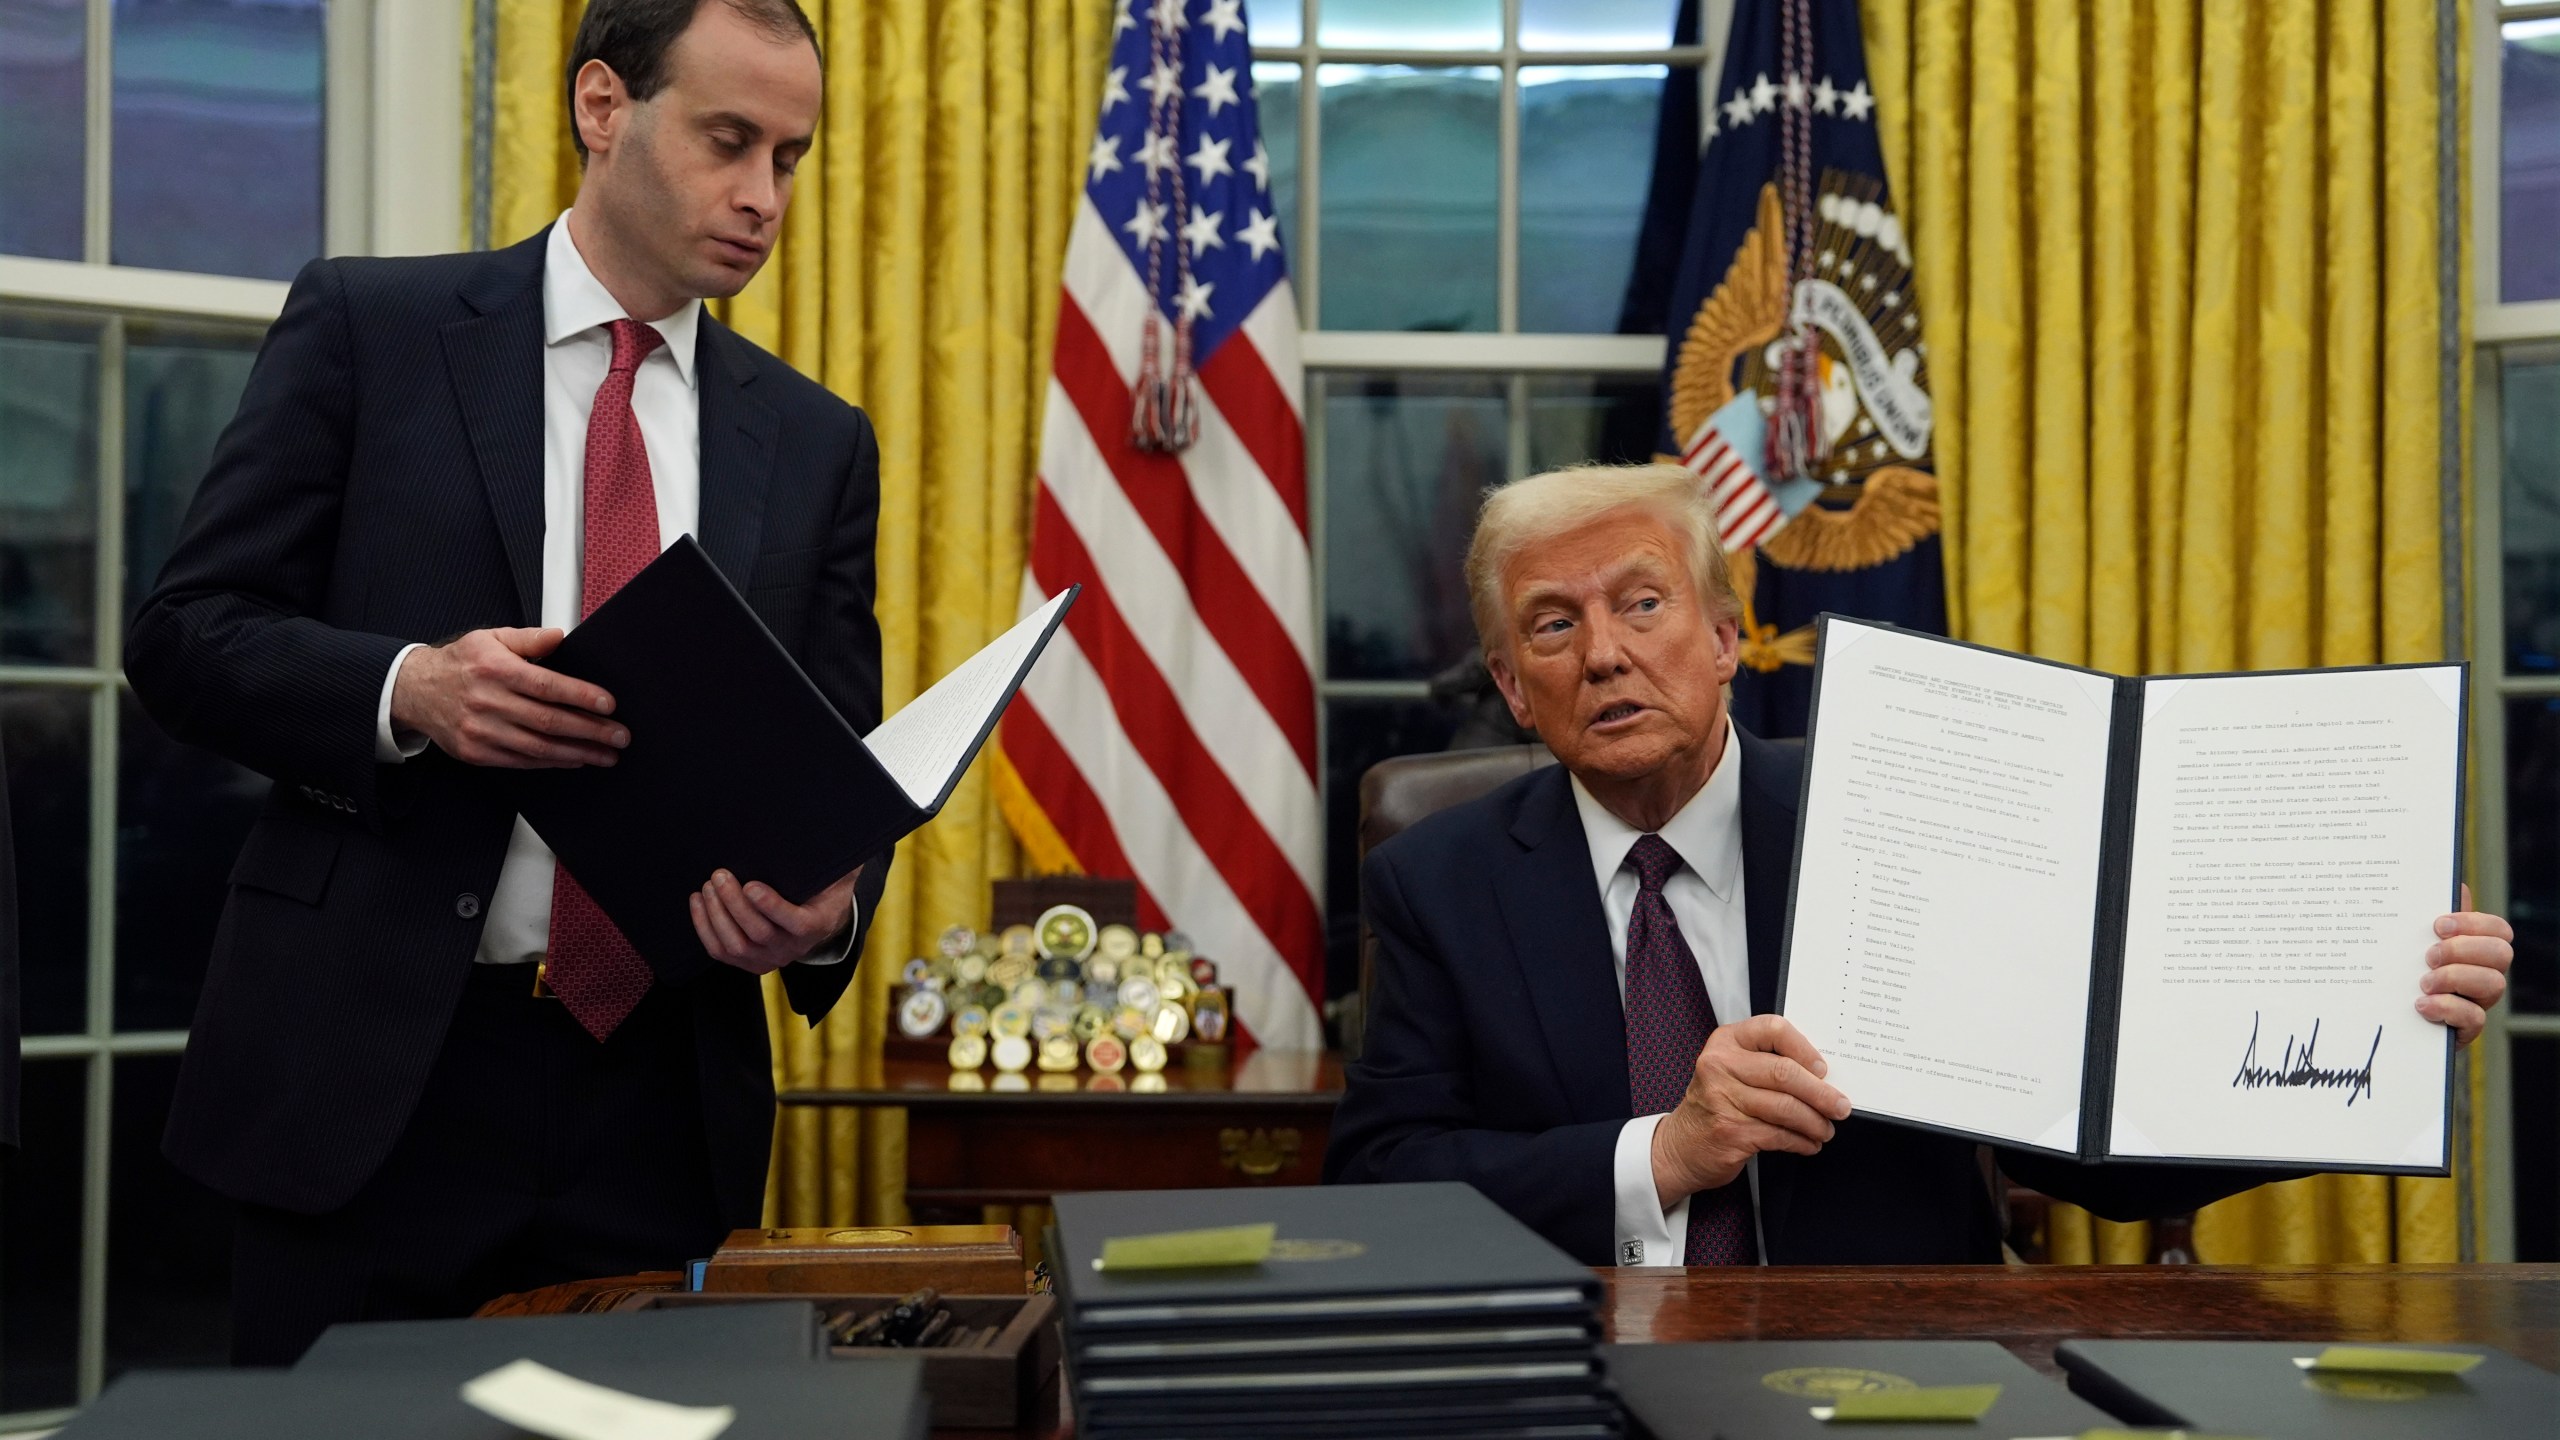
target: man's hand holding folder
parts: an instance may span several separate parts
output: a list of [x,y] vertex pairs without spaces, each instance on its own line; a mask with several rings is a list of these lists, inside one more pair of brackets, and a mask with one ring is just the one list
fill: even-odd
[[[465,764],[504,769],[557,769],[613,766],[632,739],[628,727],[611,720],[616,700],[605,688],[534,663],[554,652],[566,635],[560,628],[507,627],[471,631],[446,644],[413,651],[402,663],[392,696],[393,731],[420,736]],[[725,868],[712,873],[688,902],[695,935],[712,959],[759,976],[799,960],[850,923],[854,890],[864,868],[859,865],[802,904],[794,904],[762,881],[741,881]]]

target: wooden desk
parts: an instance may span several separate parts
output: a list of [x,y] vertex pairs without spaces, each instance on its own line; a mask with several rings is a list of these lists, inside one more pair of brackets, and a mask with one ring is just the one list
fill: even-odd
[[1026,1075],[1021,1089],[995,1089],[993,1074],[956,1075],[941,1061],[885,1061],[882,1084],[860,1089],[785,1091],[783,1105],[897,1107],[908,1111],[907,1196],[918,1221],[951,1217],[975,1220],[985,1204],[1044,1203],[1055,1194],[1089,1190],[1203,1188],[1256,1184],[1318,1184],[1333,1111],[1343,1088],[1341,1061],[1330,1053],[1259,1049],[1233,1070],[1170,1066],[1157,1093],[1132,1088],[1136,1075]]
[[[1624,1343],[1774,1339],[1932,1338],[1996,1340],[2048,1375],[2060,1376],[2052,1354],[2058,1342],[2075,1337],[2460,1342],[2494,1345],[2544,1368],[2560,1370],[2560,1265],[2399,1266],[2342,1265],[2288,1267],[1929,1267],[1602,1270],[1607,1338]],[[494,1302],[483,1314],[554,1313],[589,1308],[606,1289],[648,1288],[658,1276],[560,1286]],[[1006,1432],[935,1430],[937,1440],[1071,1440],[1070,1427]]]

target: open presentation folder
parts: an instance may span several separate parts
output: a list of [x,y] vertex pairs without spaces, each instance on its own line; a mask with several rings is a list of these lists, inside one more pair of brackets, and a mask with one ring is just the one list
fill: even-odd
[[681,537],[567,635],[545,664],[608,690],[631,739],[615,766],[515,772],[518,810],[663,980],[683,978],[712,964],[693,930],[687,899],[720,869],[770,886],[795,904],[806,900],[936,815],[1061,622],[1080,586],[1058,594],[863,737],[837,712],[690,536]]
[[2442,664],[2127,679],[1839,616],[1822,616],[1778,1008],[1829,1062],[1827,1076],[1865,1116],[2080,1158],[2299,1166],[2388,1173],[2448,1173],[2451,1034],[2415,1012],[2435,918],[2458,905],[2468,667]]

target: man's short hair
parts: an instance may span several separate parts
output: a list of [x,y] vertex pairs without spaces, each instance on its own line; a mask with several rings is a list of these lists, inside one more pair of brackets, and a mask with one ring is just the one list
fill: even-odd
[[1516,555],[1538,538],[1569,532],[1623,507],[1651,508],[1674,532],[1686,538],[1690,573],[1714,621],[1737,619],[1742,609],[1719,538],[1714,506],[1697,474],[1673,464],[1619,465],[1590,464],[1544,472],[1487,491],[1466,557],[1465,574],[1480,642],[1488,655],[1497,654],[1510,638],[1511,618],[1502,588],[1504,570]]
[[[570,133],[582,162],[588,153],[575,116],[576,77],[588,61],[601,60],[620,78],[633,101],[647,101],[662,90],[670,78],[669,52],[707,0],[590,0],[574,37],[566,67],[565,86],[570,112]],[[796,0],[717,0],[777,42],[804,39],[823,58],[814,26]]]

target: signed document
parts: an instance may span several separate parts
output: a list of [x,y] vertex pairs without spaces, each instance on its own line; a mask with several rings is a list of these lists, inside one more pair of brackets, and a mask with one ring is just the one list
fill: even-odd
[[2456,904],[2467,670],[2454,664],[2128,679],[1828,615],[1822,623],[1799,845],[1778,1006],[1830,1062],[1829,1076],[1865,1115],[2074,1157],[2298,1164],[2336,1170],[2443,1174],[2449,1165],[2450,1034],[2413,1009],[2434,919]]

